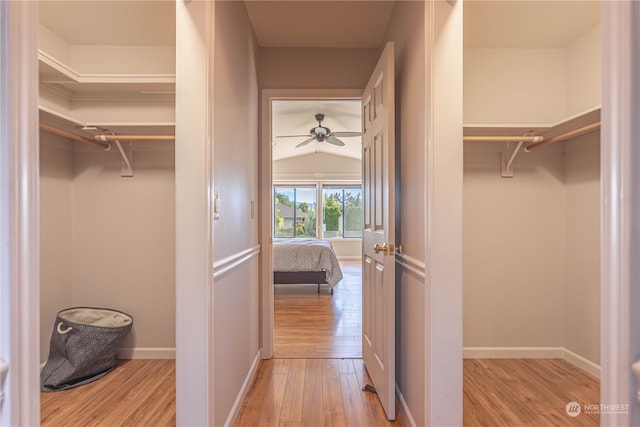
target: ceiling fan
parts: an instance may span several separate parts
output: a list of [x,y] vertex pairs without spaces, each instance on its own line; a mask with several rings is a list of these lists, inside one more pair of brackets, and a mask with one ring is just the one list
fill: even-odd
[[316,141],[321,142],[325,141],[336,146],[343,146],[346,144],[336,137],[352,137],[361,136],[362,132],[333,132],[327,127],[321,125],[325,117],[322,113],[315,114],[315,120],[318,121],[318,126],[312,127],[308,135],[294,135],[276,136],[276,138],[293,137],[305,137],[310,136],[310,138],[303,141],[294,147],[296,148],[301,147],[310,143],[315,140]]

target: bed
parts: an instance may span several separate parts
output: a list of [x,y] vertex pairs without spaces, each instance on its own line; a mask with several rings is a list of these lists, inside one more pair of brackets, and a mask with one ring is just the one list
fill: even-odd
[[330,288],[330,293],[333,294],[333,289],[343,277],[336,255],[330,242],[322,240],[308,239],[274,239],[273,254],[274,284],[317,284],[319,293],[321,284],[327,284]]

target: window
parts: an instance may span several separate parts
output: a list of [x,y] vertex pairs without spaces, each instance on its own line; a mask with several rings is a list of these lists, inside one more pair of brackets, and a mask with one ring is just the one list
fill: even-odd
[[302,238],[316,238],[316,229],[317,225],[316,216],[316,186],[274,186],[274,237]]
[[[362,189],[360,185],[328,185],[317,183],[309,185],[274,185],[273,189],[274,217],[273,223],[274,231],[273,235],[277,238],[315,238],[319,237],[324,239],[335,238],[362,238],[363,213],[362,208]],[[321,221],[317,215],[321,213]]]
[[350,187],[342,186],[323,186],[323,225],[322,234],[323,238],[357,238],[362,237],[362,190],[360,186],[354,186]]

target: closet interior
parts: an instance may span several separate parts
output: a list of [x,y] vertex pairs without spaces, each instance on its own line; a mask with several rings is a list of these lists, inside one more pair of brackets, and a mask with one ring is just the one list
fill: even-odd
[[[103,307],[124,311],[134,318],[133,330],[126,339],[121,350],[127,358],[173,358],[175,354],[175,190],[174,144],[175,66],[175,4],[167,2],[39,2],[39,48],[40,178],[41,304],[40,308],[41,362],[47,362],[49,342],[57,311],[74,306]],[[110,25],[95,24],[98,16]]]
[[598,377],[600,360],[600,106],[601,100],[600,6],[598,2],[466,2],[464,17],[464,192],[463,196],[464,336],[465,358],[562,358]]

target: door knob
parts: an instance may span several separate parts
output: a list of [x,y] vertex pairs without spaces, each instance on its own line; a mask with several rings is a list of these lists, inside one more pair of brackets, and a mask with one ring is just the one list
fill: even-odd
[[382,251],[384,255],[387,255],[389,249],[387,243],[385,243],[381,246],[378,244],[375,245],[373,249],[373,250],[375,254],[379,254]]

